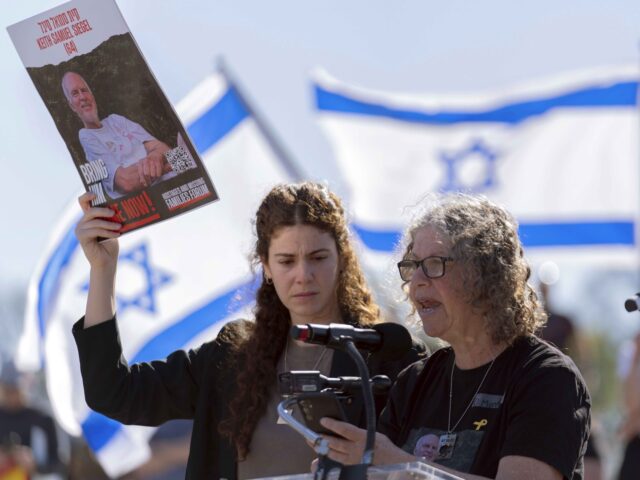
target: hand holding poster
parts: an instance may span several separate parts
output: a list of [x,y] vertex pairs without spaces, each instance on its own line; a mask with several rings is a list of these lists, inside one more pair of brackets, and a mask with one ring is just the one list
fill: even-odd
[[94,205],[106,205],[117,213],[116,219],[123,224],[122,233],[177,215],[218,198],[211,181],[185,130],[149,69],[114,1],[74,0],[9,27],[8,31],[30,76],[49,111],[60,134],[67,145],[85,188],[95,194]]

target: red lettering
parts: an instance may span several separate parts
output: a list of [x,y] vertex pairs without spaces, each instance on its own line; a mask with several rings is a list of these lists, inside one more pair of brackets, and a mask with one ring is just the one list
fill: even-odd
[[57,30],[51,33],[51,36],[55,44],[61,43],[65,41],[73,39],[73,35],[70,30],[68,26],[60,30]]
[[63,12],[53,17],[50,17],[50,19],[53,24],[55,28],[59,28],[69,23],[69,20],[66,14],[66,13]]
[[38,47],[42,50],[47,48],[53,45],[53,43],[49,35],[45,35],[45,36],[38,38],[37,41]]
[[67,14],[69,18],[71,21],[80,20],[80,16],[78,11],[77,8],[73,8],[73,9],[67,11]]
[[66,52],[69,56],[75,52],[76,54],[78,51],[75,42],[72,40],[63,44]]
[[142,194],[144,197],[144,198],[151,210],[151,211],[155,211],[156,210],[151,200],[146,191],[143,191]]
[[38,26],[41,28],[41,32],[44,33],[45,33],[48,31],[52,31],[53,29],[49,20],[47,19],[46,19],[41,22],[37,22]]
[[83,20],[83,21],[73,24],[72,27],[73,31],[76,36],[87,32],[91,31],[92,29],[88,21],[87,20]]
[[115,215],[110,219],[112,220],[119,223],[123,223],[127,221],[128,220],[124,214],[124,213],[121,207],[118,203],[112,203],[114,204],[109,204],[108,207],[109,208],[115,212]]
[[143,191],[142,193],[131,198],[125,199],[120,202],[123,209],[129,219],[134,219],[151,213],[150,205],[147,202],[145,196],[146,192]]

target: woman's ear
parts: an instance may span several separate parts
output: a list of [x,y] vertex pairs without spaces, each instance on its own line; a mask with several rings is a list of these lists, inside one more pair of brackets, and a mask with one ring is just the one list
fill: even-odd
[[265,279],[272,279],[272,273],[266,261],[262,260],[261,262],[264,274]]

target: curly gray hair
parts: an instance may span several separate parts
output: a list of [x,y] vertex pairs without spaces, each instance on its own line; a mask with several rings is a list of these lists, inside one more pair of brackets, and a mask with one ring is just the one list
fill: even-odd
[[484,197],[458,193],[431,196],[428,204],[408,227],[403,238],[403,258],[407,258],[413,247],[416,232],[423,227],[432,226],[447,237],[451,245],[451,254],[462,267],[463,291],[468,293],[466,300],[483,315],[489,333],[494,343],[511,343],[520,336],[535,334],[546,323],[546,315],[533,288],[528,282],[531,270],[525,259],[522,245],[517,232],[517,222],[509,212]]

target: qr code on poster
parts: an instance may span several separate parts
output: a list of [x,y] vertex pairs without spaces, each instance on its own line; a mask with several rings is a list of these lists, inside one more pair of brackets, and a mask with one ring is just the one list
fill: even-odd
[[170,165],[173,171],[177,173],[181,173],[187,170],[196,168],[196,164],[195,161],[188,150],[180,145],[164,153],[165,157]]

